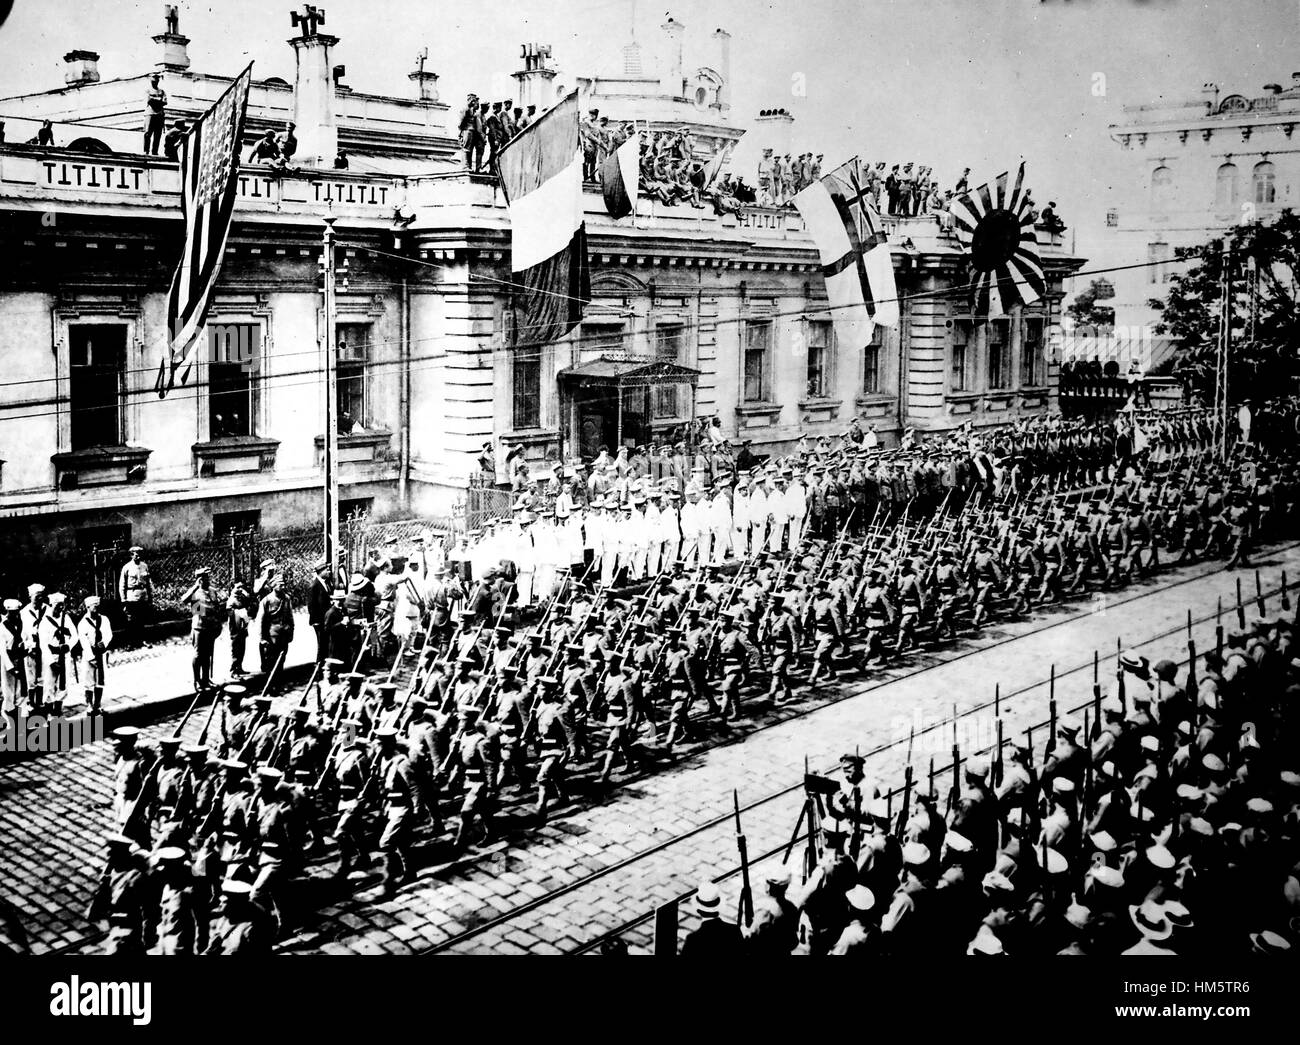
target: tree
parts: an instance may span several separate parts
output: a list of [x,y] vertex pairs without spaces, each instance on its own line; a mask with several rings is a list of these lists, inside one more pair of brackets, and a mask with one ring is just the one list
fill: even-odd
[[[1224,264],[1228,264],[1232,286],[1232,342],[1228,383],[1230,399],[1267,398],[1290,386],[1300,369],[1297,347],[1300,343],[1300,317],[1297,313],[1297,281],[1300,277],[1300,217],[1287,208],[1273,223],[1238,226],[1225,237],[1213,238],[1201,247],[1177,250],[1176,257],[1201,259],[1172,278],[1165,299],[1153,298],[1148,304],[1162,314],[1154,332],[1174,336],[1181,345],[1168,364],[1169,372],[1180,377],[1209,400],[1213,395],[1222,302],[1220,282]],[[1250,325],[1251,258],[1258,273],[1253,337]]]
[[1115,293],[1113,285],[1105,279],[1094,279],[1088,286],[1077,294],[1065,311],[1078,328],[1089,328],[1095,333],[1109,332],[1114,326],[1115,318],[1114,307],[1097,304],[1100,301],[1113,298]]

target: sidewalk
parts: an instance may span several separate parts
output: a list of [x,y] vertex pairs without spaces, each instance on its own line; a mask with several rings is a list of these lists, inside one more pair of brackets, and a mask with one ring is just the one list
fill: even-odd
[[[191,643],[187,635],[144,647],[120,651],[109,650],[107,655],[106,684],[102,707],[106,732],[125,724],[141,724],[187,708],[194,698]],[[294,669],[315,663],[316,639],[304,609],[296,612],[294,635],[281,673],[282,677]],[[231,680],[230,634],[224,628],[216,644],[213,665],[213,682],[219,685]],[[70,676],[65,715],[70,717],[82,714],[85,709],[81,688]],[[256,677],[260,667],[258,650],[254,635],[250,634],[244,658],[244,667]],[[261,685],[257,677],[248,681]]]

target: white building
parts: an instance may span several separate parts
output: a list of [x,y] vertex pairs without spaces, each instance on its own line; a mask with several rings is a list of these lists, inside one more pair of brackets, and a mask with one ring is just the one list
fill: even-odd
[[1173,259],[1178,248],[1199,246],[1239,224],[1273,219],[1283,209],[1300,203],[1300,141],[1292,137],[1300,123],[1300,74],[1296,72],[1289,85],[1265,84],[1260,94],[1222,93],[1218,84],[1204,84],[1200,96],[1178,101],[1125,106],[1123,122],[1111,126],[1111,137],[1130,157],[1131,180],[1120,187],[1119,200],[1108,212],[1106,222],[1110,246],[1103,257],[1118,264],[1148,261],[1151,266],[1112,273],[1108,277],[1114,284],[1117,340],[1144,343],[1143,364],[1157,363],[1164,347],[1150,330],[1160,314],[1147,301],[1165,296],[1170,277],[1186,267]]

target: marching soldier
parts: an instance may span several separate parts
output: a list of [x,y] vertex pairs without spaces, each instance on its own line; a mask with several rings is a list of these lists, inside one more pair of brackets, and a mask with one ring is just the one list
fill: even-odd
[[378,767],[383,789],[382,813],[384,825],[379,844],[384,861],[383,895],[387,898],[395,894],[399,886],[413,880],[415,876],[410,850],[414,806],[418,799],[418,786],[409,756],[398,747],[396,728],[382,727],[375,732],[379,744]]

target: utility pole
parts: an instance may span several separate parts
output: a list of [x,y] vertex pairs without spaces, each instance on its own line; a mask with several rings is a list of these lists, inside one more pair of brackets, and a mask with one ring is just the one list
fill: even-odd
[[1221,459],[1226,459],[1228,448],[1228,428],[1227,424],[1228,408],[1228,360],[1231,342],[1232,302],[1231,297],[1233,284],[1230,269],[1232,255],[1225,239],[1221,255],[1221,268],[1220,283],[1221,305],[1220,325],[1216,366],[1214,415],[1218,428],[1216,435],[1217,450]]
[[331,585],[336,584],[341,549],[338,492],[338,425],[336,416],[337,396],[335,249],[334,214],[329,212],[324,219],[322,266],[324,310],[323,332],[324,452],[323,499],[324,557],[330,563]]

